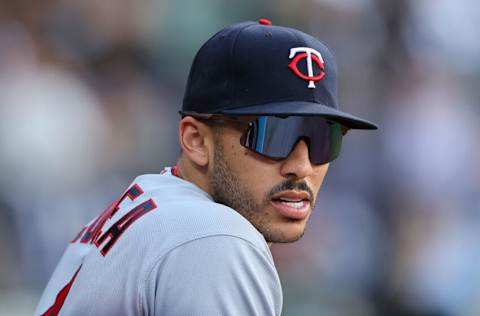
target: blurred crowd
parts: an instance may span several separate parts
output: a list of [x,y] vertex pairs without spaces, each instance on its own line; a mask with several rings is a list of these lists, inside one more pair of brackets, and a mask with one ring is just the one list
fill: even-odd
[[382,128],[376,132],[353,131],[347,135],[340,158],[332,164],[304,239],[294,244],[272,246],[285,292],[284,315],[369,316],[480,316],[480,143],[475,140],[480,134],[480,35],[480,4],[474,0],[308,0],[292,1],[282,0],[229,2],[218,0],[129,0],[75,1],[71,0],[17,1],[0,0],[0,315],[30,315],[66,245],[85,224],[114,200],[137,174],[159,172],[163,166],[173,165],[178,154],[177,135],[178,113],[190,64],[198,47],[217,30],[229,24],[266,17],[276,24],[300,28],[324,41],[335,53],[339,66],[339,92],[342,109],[379,123]]

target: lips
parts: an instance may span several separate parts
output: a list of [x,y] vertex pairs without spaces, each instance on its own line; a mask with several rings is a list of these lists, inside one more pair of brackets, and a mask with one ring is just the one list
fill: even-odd
[[310,209],[312,199],[308,193],[304,191],[284,191],[273,196],[271,200],[272,206],[283,216],[292,219],[304,219],[308,216]]

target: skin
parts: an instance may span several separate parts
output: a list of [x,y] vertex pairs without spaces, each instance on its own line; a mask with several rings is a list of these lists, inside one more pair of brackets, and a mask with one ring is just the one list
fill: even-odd
[[[182,151],[178,164],[181,177],[193,183],[211,195],[216,202],[224,204],[234,209],[251,222],[269,243],[284,243],[296,241],[303,236],[307,222],[314,208],[316,197],[320,189],[328,169],[329,164],[315,165],[310,162],[307,144],[302,140],[298,142],[287,158],[280,160],[273,160],[252,152],[241,145],[239,141],[248,121],[252,119],[248,117],[241,118],[239,122],[226,121],[220,126],[211,126],[205,122],[192,117],[188,115],[179,122],[179,140]],[[297,219],[286,216],[276,206],[272,198],[283,194],[302,194],[309,197],[308,213],[305,218]]]

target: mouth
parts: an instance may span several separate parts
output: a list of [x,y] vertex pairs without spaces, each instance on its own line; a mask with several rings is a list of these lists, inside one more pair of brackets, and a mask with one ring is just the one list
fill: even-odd
[[305,219],[308,215],[311,207],[312,201],[311,196],[307,192],[303,191],[285,191],[274,195],[271,199],[271,203],[274,208],[283,216],[292,219]]

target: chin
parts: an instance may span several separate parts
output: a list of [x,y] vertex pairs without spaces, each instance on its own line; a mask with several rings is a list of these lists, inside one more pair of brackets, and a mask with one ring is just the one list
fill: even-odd
[[269,236],[272,238],[265,238],[267,242],[272,243],[291,243],[295,242],[299,240],[303,237],[303,233],[298,235],[292,236]]
[[[300,223],[295,223],[302,227],[291,227],[293,226],[282,228],[274,228],[268,229],[262,233],[265,238],[267,242],[278,243],[290,243],[295,242],[302,238],[304,234],[305,230],[305,225]],[[295,225],[294,223],[290,223],[287,225]]]

